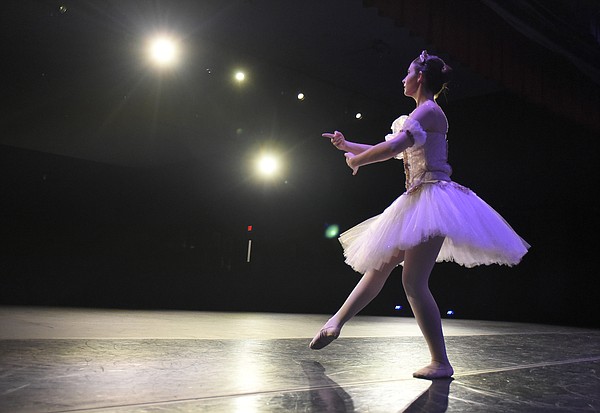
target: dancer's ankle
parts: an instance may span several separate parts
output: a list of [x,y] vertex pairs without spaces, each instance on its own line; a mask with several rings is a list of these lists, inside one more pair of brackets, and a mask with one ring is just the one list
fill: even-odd
[[322,329],[326,329],[333,328],[331,329],[341,330],[343,323],[340,323],[338,319],[334,316],[335,317],[331,317],[323,326]]
[[327,324],[334,326],[341,329],[351,318],[346,318],[339,316],[335,313],[327,322]]

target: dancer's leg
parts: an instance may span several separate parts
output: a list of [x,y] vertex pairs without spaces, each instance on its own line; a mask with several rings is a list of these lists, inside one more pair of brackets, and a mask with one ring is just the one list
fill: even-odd
[[334,325],[340,328],[353,317],[371,302],[380,292],[392,271],[403,261],[404,257],[403,252],[399,252],[390,263],[386,263],[380,270],[370,270],[366,272],[341,307],[330,320],[326,325]]
[[452,376],[453,370],[447,356],[440,316],[439,309],[428,287],[429,277],[444,239],[443,237],[436,237],[405,252],[405,258],[402,279],[404,288],[417,322],[426,340],[431,356],[431,364],[417,371],[413,375],[420,378],[432,379]]
[[399,265],[404,259],[404,253],[400,251],[393,258],[391,262],[386,264],[379,270],[370,270],[366,272],[338,311],[330,318],[310,344],[310,348],[319,349],[324,347],[339,336],[340,331],[344,324],[352,318],[376,297],[382,288],[393,269]]

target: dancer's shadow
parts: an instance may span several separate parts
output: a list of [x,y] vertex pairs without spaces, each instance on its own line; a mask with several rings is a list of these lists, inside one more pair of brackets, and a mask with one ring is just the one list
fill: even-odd
[[450,388],[453,378],[443,379],[432,380],[430,387],[418,398],[409,406],[401,412],[406,413],[443,413],[447,411]]
[[[325,369],[319,362],[313,361],[301,361],[301,366],[309,381],[310,407],[310,411],[321,412],[351,413],[355,411],[354,404],[352,398],[341,386],[331,379],[325,373]],[[429,388],[415,400],[412,404],[402,411],[405,413],[443,413],[447,411],[450,386],[453,379],[443,379],[433,380]]]
[[339,385],[325,374],[325,369],[319,362],[313,361],[301,361],[301,366],[309,381],[309,389],[311,411],[320,412],[333,412],[350,413],[355,412],[354,405],[351,396]]

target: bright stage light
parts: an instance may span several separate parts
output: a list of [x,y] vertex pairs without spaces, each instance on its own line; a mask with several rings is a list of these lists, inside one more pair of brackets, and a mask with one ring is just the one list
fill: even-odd
[[157,36],[150,41],[149,48],[149,55],[152,61],[160,67],[169,67],[177,62],[178,54],[178,46],[175,40],[167,36]]
[[284,182],[284,175],[286,172],[286,160],[283,153],[275,142],[262,142],[259,147],[254,149],[249,153],[248,164],[249,171],[256,183],[272,184],[276,184]]
[[264,154],[259,157],[257,164],[258,171],[261,175],[265,177],[269,177],[273,176],[278,172],[279,168],[279,163],[278,159],[274,156],[270,154]]

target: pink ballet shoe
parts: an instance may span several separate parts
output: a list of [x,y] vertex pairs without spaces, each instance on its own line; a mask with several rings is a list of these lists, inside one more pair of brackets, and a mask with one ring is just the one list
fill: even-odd
[[451,378],[454,373],[453,368],[449,365],[438,363],[433,363],[413,373],[413,377],[423,379],[430,380],[443,379],[447,379]]
[[313,339],[309,345],[309,348],[316,350],[322,349],[328,345],[333,341],[339,337],[340,333],[340,329],[335,327],[323,327],[319,332]]

